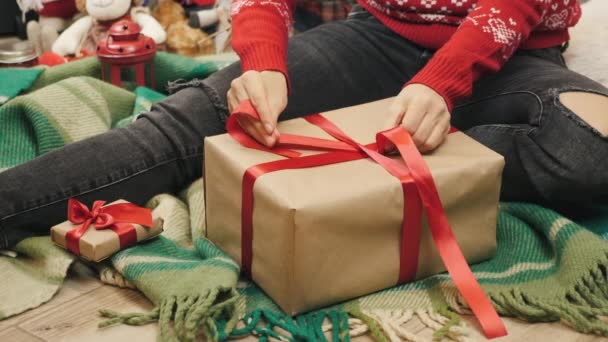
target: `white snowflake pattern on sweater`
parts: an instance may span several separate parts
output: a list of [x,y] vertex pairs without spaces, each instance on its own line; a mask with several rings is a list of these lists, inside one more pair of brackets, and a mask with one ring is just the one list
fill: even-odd
[[553,13],[549,15],[545,15],[545,20],[543,21],[544,27],[550,30],[561,29],[568,27],[567,18],[569,13],[568,9],[564,9],[558,13]]
[[[483,7],[479,6],[468,16],[466,17],[465,22],[468,22],[475,26],[480,26],[482,31],[483,32],[491,35],[494,42],[502,45],[501,51],[503,60],[508,60],[517,49],[522,39],[522,34],[515,29],[517,22],[512,18],[508,18],[507,21],[497,16],[502,12],[492,6],[489,11],[482,11]],[[481,14],[476,14],[477,11],[486,12]]]
[[231,5],[231,16],[235,16],[239,14],[243,8],[250,7],[254,6],[257,3],[253,0],[234,0]]
[[[365,0],[366,3],[375,9],[385,14],[407,21],[418,23],[427,21],[447,24],[452,25],[459,25],[463,23],[467,14],[471,13],[476,9],[479,2],[484,2],[481,0],[386,0],[381,3],[376,0]],[[538,30],[553,30],[565,28],[574,24],[573,19],[578,17],[578,7],[570,5],[581,0],[527,0],[541,4],[547,8],[543,10],[542,16],[543,20],[538,25]],[[479,21],[480,17],[474,20]]]
[[469,1],[467,0],[451,0],[451,3],[458,7],[461,7]]
[[283,20],[289,31],[292,26],[292,21],[291,12],[286,2],[278,0],[233,0],[231,7],[231,16],[233,17],[238,15],[244,8],[256,6],[270,6],[274,7],[279,14]]
[[442,14],[420,14],[420,17],[425,20],[429,22],[438,22],[440,23],[445,21],[446,19],[446,15]]

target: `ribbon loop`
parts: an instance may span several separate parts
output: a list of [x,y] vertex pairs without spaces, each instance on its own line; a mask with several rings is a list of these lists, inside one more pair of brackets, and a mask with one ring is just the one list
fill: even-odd
[[92,218],[96,218],[99,214],[103,206],[106,202],[104,201],[94,201],[91,213]]
[[71,198],[68,201],[68,220],[75,224],[83,223],[86,219],[90,218],[91,214],[87,206],[75,199]]

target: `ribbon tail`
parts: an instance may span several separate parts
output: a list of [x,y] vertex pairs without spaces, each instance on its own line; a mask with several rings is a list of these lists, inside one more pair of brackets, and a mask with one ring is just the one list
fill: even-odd
[[101,212],[110,215],[114,218],[114,222],[119,223],[119,222],[126,223],[138,224],[147,227],[151,227],[153,224],[153,220],[151,210],[147,208],[144,208],[132,203],[119,203],[117,204],[109,205],[101,209]]
[[115,223],[109,228],[113,231],[118,235],[119,240],[120,244],[120,248],[123,249],[134,245],[138,242],[137,233],[136,229],[134,225],[130,223]]
[[79,257],[81,255],[79,246],[81,238],[88,229],[91,223],[92,223],[92,219],[86,219],[82,224],[71,230],[67,232],[66,237],[65,235],[67,249]]
[[501,337],[507,334],[505,326],[474,276],[455,238],[448,221],[431,174],[422,157],[413,142],[408,132],[400,127],[378,134],[377,138],[379,149],[385,150],[387,139],[395,145],[406,163],[416,183],[418,191],[425,209],[432,235],[440,255],[457,288],[468,304],[478,320],[487,338]]

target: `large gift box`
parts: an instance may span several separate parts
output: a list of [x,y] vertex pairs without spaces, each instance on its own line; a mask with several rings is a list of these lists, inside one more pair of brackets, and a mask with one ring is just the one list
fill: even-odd
[[150,209],[140,207],[124,200],[119,200],[106,205],[104,201],[96,201],[90,209],[76,199],[70,199],[68,203],[68,220],[56,225],[51,228],[51,238],[54,243],[89,261],[98,262],[107,258],[119,251],[142,241],[154,238],[163,232],[163,218],[153,216]]
[[[285,168],[283,164],[298,159],[283,147],[269,151],[236,133],[205,138],[205,170],[207,237],[241,264],[245,271],[286,313],[295,314],[325,306],[394,286],[398,283],[426,277],[447,270],[436,244],[442,244],[443,258],[449,263],[458,258],[454,249],[459,245],[468,263],[477,263],[493,257],[496,246],[496,226],[503,157],[458,131],[450,134],[444,144],[423,159],[431,173],[413,188],[408,174],[397,177],[375,161],[382,158],[371,152],[374,158],[351,157],[336,144],[337,151],[331,152],[298,150],[303,156],[327,154],[327,159],[338,158],[346,161],[323,166],[307,167],[318,162],[314,160]],[[369,149],[376,149],[377,134],[386,120],[390,99],[323,113],[322,117],[326,118],[347,136]],[[279,123],[281,140],[296,146],[300,143],[285,133],[329,140],[337,140],[316,126],[316,120],[296,119]],[[478,286],[463,258],[461,264],[453,267],[455,281],[466,298],[468,282]],[[433,180],[449,223],[442,221],[437,213],[441,206],[426,194]],[[400,155],[391,155],[387,167],[405,167]],[[410,231],[403,230],[409,224],[417,225],[421,209],[431,216],[422,215],[422,223]],[[432,227],[443,224],[444,228],[433,237],[428,221],[433,221]],[[424,165],[411,163],[411,171],[425,169]],[[448,243],[451,237],[450,225],[458,245]],[[248,186],[253,186],[252,194],[246,194]],[[477,295],[484,293],[477,286]],[[423,196],[416,195],[417,188]]]

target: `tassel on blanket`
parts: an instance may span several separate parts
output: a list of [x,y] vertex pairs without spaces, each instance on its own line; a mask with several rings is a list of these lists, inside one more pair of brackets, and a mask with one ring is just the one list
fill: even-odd
[[298,316],[294,319],[284,314],[269,310],[256,310],[245,316],[242,320],[246,326],[233,330],[230,335],[221,335],[219,340],[249,335],[257,336],[260,342],[267,342],[270,338],[282,341],[316,341],[321,342],[338,341],[349,342],[352,337],[362,335],[369,332],[376,342],[427,341],[428,338],[419,336],[417,332],[408,331],[404,326],[407,322],[417,317],[427,328],[434,330],[433,339],[438,340],[446,338],[456,341],[469,341],[471,329],[462,323],[458,315],[446,309],[438,311],[430,310],[375,310],[363,311],[356,306],[318,311]]
[[432,310],[393,310],[375,309],[369,310],[361,311],[355,315],[364,315],[368,317],[364,320],[370,324],[377,324],[385,337],[381,337],[374,333],[374,328],[370,329],[376,341],[389,341],[393,342],[404,341],[420,342],[429,340],[428,338],[420,336],[419,332],[409,330],[404,326],[412,320],[417,318],[425,327],[433,330],[433,340],[441,340],[445,338],[455,341],[471,341],[470,334],[472,330],[463,323],[458,315],[446,309],[438,311]]
[[[99,324],[100,328],[117,324],[142,325],[158,321],[160,328],[160,336],[162,341],[195,341],[202,331],[207,341],[217,341],[233,330],[242,314],[242,306],[238,303],[240,296],[236,290],[232,289],[228,295],[222,294],[219,288],[198,296],[172,296],[161,302],[159,306],[147,313],[132,313],[122,314],[109,310],[100,310],[100,314],[109,319]],[[219,330],[218,321],[224,322]]]
[[[595,265],[581,277],[571,280],[573,284],[568,289],[552,286],[551,280],[542,280],[533,285],[529,283],[526,288],[511,288],[507,290],[492,289],[487,291],[490,299],[500,315],[518,318],[530,322],[552,322],[559,321],[582,333],[608,336],[608,252],[599,252],[599,257],[595,256]],[[444,297],[452,309],[464,315],[471,312],[453,287],[442,289]],[[592,254],[588,251],[584,251],[585,254]]]
[[349,308],[348,313],[352,316],[359,319],[366,324],[372,336],[376,342],[385,342],[389,341],[389,337],[383,332],[381,327],[377,320],[369,315],[365,313],[363,313],[360,309],[356,308]]
[[[343,342],[349,342],[351,336],[360,335],[368,331],[360,319],[349,319],[348,314],[342,310],[323,310],[298,316],[295,320],[291,317],[282,313],[278,313],[272,310],[255,310],[245,316],[242,320],[245,324],[244,327],[233,330],[229,337],[237,337],[249,335],[253,335],[257,336],[260,342],[267,342],[270,338],[282,341],[308,341],[329,342],[330,340],[325,336],[327,332],[331,337],[331,341]],[[228,336],[219,336],[222,340],[228,338]]]
[[584,276],[576,281],[574,286],[561,297],[556,297],[552,300],[538,298],[532,294],[517,290],[513,290],[507,293],[492,294],[492,301],[499,312],[505,315],[514,316],[532,322],[541,322],[560,321],[583,333],[608,336],[608,326],[606,318],[608,317],[608,284],[607,273],[608,255],[606,255],[606,260],[598,264]]

